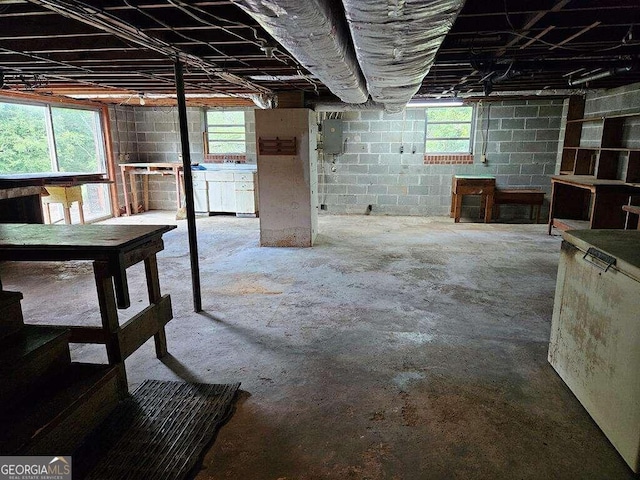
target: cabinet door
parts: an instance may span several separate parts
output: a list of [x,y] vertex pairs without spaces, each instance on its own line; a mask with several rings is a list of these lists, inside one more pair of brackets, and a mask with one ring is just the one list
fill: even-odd
[[236,196],[236,212],[242,214],[256,214],[255,201],[255,192],[252,190],[236,190],[235,194]]
[[194,189],[193,193],[194,195],[194,210],[197,212],[208,212],[209,207],[208,196],[208,191],[205,189]]
[[214,182],[208,181],[208,203],[210,212],[223,212],[222,190],[222,186],[224,182]]
[[222,211],[227,212],[236,212],[235,186],[235,182],[230,182],[221,182],[222,202]]

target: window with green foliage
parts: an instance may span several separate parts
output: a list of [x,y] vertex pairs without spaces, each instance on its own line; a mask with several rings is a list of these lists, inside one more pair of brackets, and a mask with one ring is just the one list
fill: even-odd
[[[76,172],[85,173],[106,173],[106,162],[99,110],[85,108],[56,106],[46,103],[15,103],[11,101],[0,101],[0,173]],[[82,186],[85,216],[89,220],[106,216],[110,214],[109,192],[106,184],[91,184]],[[59,218],[54,211],[52,215],[54,221]]]
[[242,154],[246,153],[245,129],[245,117],[243,111],[232,111],[208,110],[206,115],[207,123],[208,153],[215,154]]
[[444,107],[430,107],[426,109],[426,135],[425,152],[429,154],[468,154],[472,153],[473,122],[473,106],[466,106],[454,107],[446,106]]

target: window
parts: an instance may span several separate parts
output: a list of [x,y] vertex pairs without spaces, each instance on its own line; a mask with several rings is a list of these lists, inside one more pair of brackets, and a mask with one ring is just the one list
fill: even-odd
[[243,111],[231,111],[209,110],[206,115],[207,125],[207,145],[209,154],[246,154],[245,129],[245,119]]
[[426,109],[426,135],[425,152],[428,154],[470,154],[472,145],[473,129],[473,107],[469,106],[453,107],[448,106],[444,107],[430,107]]
[[[91,109],[54,106],[49,104],[0,102],[0,173],[67,172],[96,173],[106,173],[106,160],[104,150],[104,144],[99,111]],[[107,184],[89,184],[82,186],[85,219],[90,220],[109,216],[111,209]],[[52,205],[52,221],[62,220],[62,209]]]

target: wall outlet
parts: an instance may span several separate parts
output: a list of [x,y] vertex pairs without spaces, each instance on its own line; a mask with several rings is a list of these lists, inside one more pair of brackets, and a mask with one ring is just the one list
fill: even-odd
[[481,157],[481,161],[484,165],[485,164],[487,163],[487,157],[484,153]]

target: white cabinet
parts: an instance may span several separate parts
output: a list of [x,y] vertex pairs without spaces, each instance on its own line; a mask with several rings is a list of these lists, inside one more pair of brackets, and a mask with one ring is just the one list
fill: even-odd
[[195,210],[199,212],[235,213],[239,215],[247,215],[254,216],[258,213],[256,190],[256,173],[251,171],[242,172],[216,171],[197,171],[193,177]]
[[194,210],[197,212],[208,212],[209,210],[208,194],[206,178],[204,172],[192,172],[192,179],[194,194]]
[[255,216],[257,212],[257,201],[255,175],[252,171],[247,173],[234,173],[236,208],[236,213],[239,215],[251,215]]

